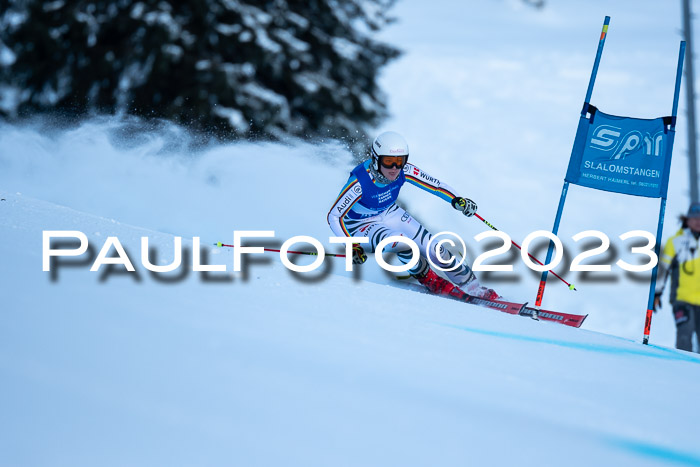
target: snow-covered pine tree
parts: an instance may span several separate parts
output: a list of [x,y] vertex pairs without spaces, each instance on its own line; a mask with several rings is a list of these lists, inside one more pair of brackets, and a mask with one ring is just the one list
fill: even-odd
[[240,137],[280,138],[286,136],[362,139],[366,126],[377,124],[386,114],[385,99],[376,82],[379,69],[399,53],[397,49],[372,39],[372,34],[392,20],[385,14],[396,0],[145,0],[141,1],[119,0],[0,0],[0,116],[11,119],[42,112],[57,112],[74,117],[97,113],[121,113],[168,119],[223,138]]

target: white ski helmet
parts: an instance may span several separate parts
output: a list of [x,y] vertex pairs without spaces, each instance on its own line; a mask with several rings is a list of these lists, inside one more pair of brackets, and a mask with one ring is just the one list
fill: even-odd
[[408,161],[409,149],[406,140],[398,133],[392,131],[388,131],[382,133],[376,137],[372,145],[372,153],[373,167],[375,171],[379,171],[379,157],[384,156],[405,156]]

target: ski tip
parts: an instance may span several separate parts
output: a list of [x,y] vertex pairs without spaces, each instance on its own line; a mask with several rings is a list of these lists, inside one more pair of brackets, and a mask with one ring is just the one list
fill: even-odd
[[588,314],[585,315],[584,315],[578,320],[571,320],[571,322],[570,324],[566,323],[563,323],[576,328],[580,328],[588,316]]

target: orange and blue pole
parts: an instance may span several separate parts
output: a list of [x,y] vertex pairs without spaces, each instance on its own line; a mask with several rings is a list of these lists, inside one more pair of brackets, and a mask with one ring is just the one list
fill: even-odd
[[[672,155],[672,149],[674,140],[677,111],[681,82],[686,46],[686,41],[681,41],[679,53],[673,104],[672,105],[672,114],[667,131],[668,132],[665,155],[667,155],[665,163],[665,173],[669,173]],[[647,345],[649,341],[657,277],[658,269],[658,262],[652,272],[644,329],[643,344]],[[658,259],[660,255],[663,225],[665,215],[666,199],[666,193],[664,192],[660,204],[659,219],[657,227],[655,252]]]
[[[597,51],[583,107],[580,116],[585,117],[589,110],[591,97],[601,58],[605,41],[609,27],[610,17],[606,15],[599,40]],[[562,190],[555,220],[552,231],[553,235],[557,235],[569,186],[569,182],[565,180]],[[540,309],[546,285],[547,276],[549,271],[544,270],[542,274],[535,302],[535,309]],[[549,264],[553,256],[554,243],[550,241],[546,257],[545,264]]]

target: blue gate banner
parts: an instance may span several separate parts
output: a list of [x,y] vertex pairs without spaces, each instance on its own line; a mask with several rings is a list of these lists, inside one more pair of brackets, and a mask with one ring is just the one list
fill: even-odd
[[570,183],[601,190],[639,196],[657,198],[666,197],[674,132],[663,117],[652,120],[613,116],[602,112],[592,107],[592,117],[581,116],[565,180]]

